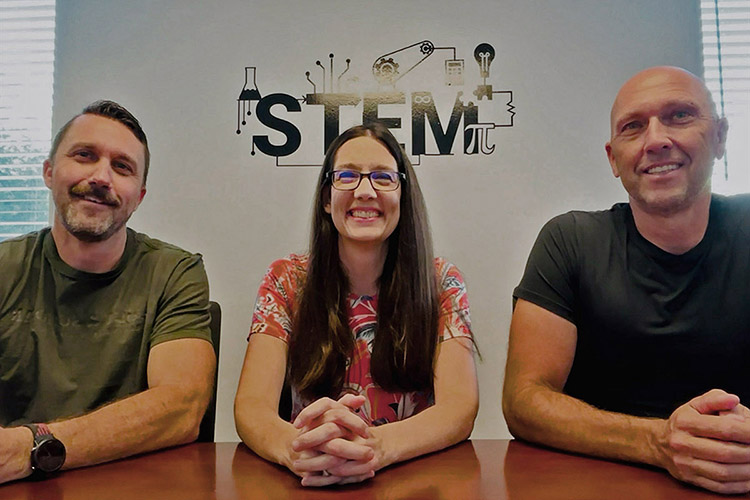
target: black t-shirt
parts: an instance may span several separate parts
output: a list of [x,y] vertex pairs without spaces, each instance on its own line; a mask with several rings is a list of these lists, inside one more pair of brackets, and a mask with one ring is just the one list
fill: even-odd
[[576,324],[578,336],[574,362],[564,392],[602,409],[636,415],[666,418],[681,404],[713,388],[719,388],[738,395],[745,405],[750,405],[750,194],[727,197],[713,195],[711,203],[708,228],[701,242],[685,254],[673,255],[653,245],[637,231],[629,204],[616,204],[610,210],[595,212],[571,212],[554,218],[544,226],[531,252],[523,278],[513,295],[536,304]]

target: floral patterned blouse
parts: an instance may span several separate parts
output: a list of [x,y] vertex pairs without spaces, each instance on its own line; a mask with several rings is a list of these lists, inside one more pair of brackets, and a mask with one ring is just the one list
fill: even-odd
[[[434,394],[425,392],[389,392],[382,389],[373,381],[370,371],[370,362],[377,318],[377,296],[357,296],[351,293],[348,298],[349,310],[349,326],[355,338],[354,352],[348,363],[346,379],[339,398],[347,393],[364,395],[367,400],[358,413],[369,425],[379,425],[407,418],[434,404]],[[294,254],[272,263],[261,283],[254,309],[250,334],[267,334],[288,342],[291,334],[291,319],[296,296],[306,275],[308,256]],[[457,337],[472,338],[467,294],[462,277],[457,268],[443,259],[435,258],[435,268],[440,284],[439,329],[440,342]],[[313,400],[304,400],[292,386],[292,420]]]

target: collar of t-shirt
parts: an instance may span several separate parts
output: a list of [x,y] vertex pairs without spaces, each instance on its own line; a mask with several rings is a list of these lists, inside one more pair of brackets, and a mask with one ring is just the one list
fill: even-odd
[[102,273],[93,273],[75,269],[63,261],[59,254],[52,235],[48,229],[44,236],[43,247],[44,254],[54,271],[74,280],[79,281],[85,280],[92,281],[111,281],[120,275],[134,251],[136,244],[134,231],[128,228],[126,244],[123,254],[117,264],[112,270]]
[[719,225],[719,216],[722,208],[721,197],[717,195],[712,195],[709,213],[709,219],[705,234],[697,245],[683,254],[673,254],[662,249],[652,243],[640,234],[635,224],[631,209],[629,204],[624,204],[624,214],[627,231],[627,236],[634,245],[648,257],[654,260],[663,266],[671,268],[675,271],[692,269],[696,264],[706,256],[710,249]]

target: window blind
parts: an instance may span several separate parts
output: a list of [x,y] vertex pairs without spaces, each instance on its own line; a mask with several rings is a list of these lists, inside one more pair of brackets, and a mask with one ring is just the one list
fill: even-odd
[[42,179],[42,164],[48,153],[51,140],[51,127],[55,31],[55,0],[0,0],[0,240],[42,228],[49,224],[49,195]]
[[712,185],[715,192],[727,194],[750,192],[750,0],[701,0],[701,15],[704,69],[704,77],[708,86],[711,91],[719,113],[727,117],[729,124],[726,156],[715,164]]

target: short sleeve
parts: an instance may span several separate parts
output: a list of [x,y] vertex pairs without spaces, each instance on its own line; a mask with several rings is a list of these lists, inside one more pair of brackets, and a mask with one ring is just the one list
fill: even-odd
[[201,255],[197,254],[189,254],[179,260],[167,280],[164,291],[158,302],[158,309],[151,334],[151,347],[166,341],[183,338],[200,338],[211,342],[211,336],[209,327],[210,319],[208,309],[208,301],[209,295],[208,282]]
[[250,331],[250,335],[260,333],[273,336],[288,343],[291,335],[293,310],[296,294],[303,281],[306,271],[306,258],[294,255],[273,262],[262,279],[254,306]]
[[574,322],[577,256],[575,245],[576,226],[574,214],[570,213],[553,218],[543,227],[532,248],[521,282],[513,292],[514,302],[518,298],[531,302],[569,321]]
[[439,313],[439,342],[458,337],[472,337],[468,298],[465,285],[461,274],[455,266],[440,258],[436,258],[435,264],[439,285],[440,298]]

